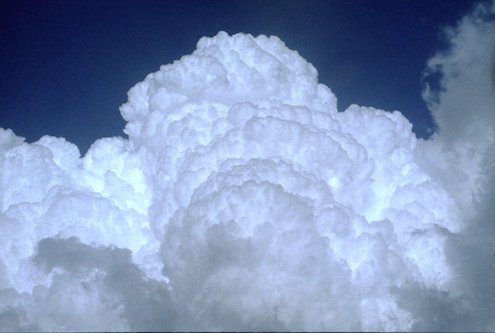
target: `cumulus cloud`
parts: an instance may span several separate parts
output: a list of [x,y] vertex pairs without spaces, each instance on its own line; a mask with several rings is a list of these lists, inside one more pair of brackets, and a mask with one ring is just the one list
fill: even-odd
[[[463,18],[456,27],[445,29],[445,35],[451,43],[450,49],[439,53],[429,60],[425,76],[427,83],[429,75],[440,77],[438,84],[439,88],[435,91],[427,84],[425,88],[424,97],[429,104],[439,127],[438,133],[428,142],[422,142],[418,151],[419,159],[451,194],[463,211],[459,218],[463,221],[463,229],[449,237],[445,250],[448,262],[454,273],[452,290],[442,306],[452,307],[455,300],[455,311],[458,315],[449,328],[460,330],[484,330],[493,331],[495,327],[493,316],[495,309],[495,284],[492,277],[495,270],[493,259],[495,255],[493,238],[495,234],[495,212],[494,208],[495,197],[495,2],[477,4],[471,14]],[[436,313],[438,320],[445,320],[452,312]],[[427,322],[423,322],[421,327],[428,328]]]
[[493,6],[480,5],[448,32],[451,48],[431,58],[425,75],[438,74],[440,91],[427,87],[424,92],[440,130],[429,141],[417,140],[403,114],[353,105],[343,112],[337,110],[336,98],[329,88],[317,82],[317,70],[277,37],[220,34],[199,40],[195,51],[149,75],[128,92],[129,101],[121,107],[128,137],[98,139],[82,158],[77,147],[63,139],[46,136],[31,145],[8,129],[0,129],[0,235],[0,328],[10,330],[441,330],[462,329],[493,330],[495,323],[490,315],[495,310],[493,249],[494,153],[493,56],[495,52]]

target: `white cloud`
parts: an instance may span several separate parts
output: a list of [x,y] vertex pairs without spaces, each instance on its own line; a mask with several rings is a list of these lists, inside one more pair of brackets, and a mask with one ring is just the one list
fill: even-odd
[[417,316],[423,319],[416,324],[416,329],[436,330],[445,327],[444,322],[452,323],[447,328],[453,330],[495,330],[495,322],[492,315],[495,310],[493,274],[495,270],[493,263],[494,249],[493,238],[495,234],[494,224],[495,218],[493,206],[495,199],[495,18],[495,1],[476,4],[471,13],[460,20],[457,27],[445,29],[445,35],[450,44],[448,49],[439,53],[429,60],[426,75],[436,75],[440,77],[439,88],[435,91],[427,84],[424,95],[425,99],[430,105],[434,117],[440,129],[430,141],[419,142],[417,151],[418,161],[449,193],[461,210],[457,218],[462,222],[462,230],[448,238],[446,245],[447,261],[453,272],[452,286],[447,294],[420,291],[425,303],[432,302],[439,305],[435,308],[418,308]]
[[[488,41],[482,32],[493,36],[492,23],[477,18],[483,10],[479,7],[451,32],[452,49],[433,58],[428,65],[443,74],[443,90],[431,107],[440,129],[431,141],[416,140],[408,120],[400,114],[354,105],[344,112],[337,112],[335,95],[326,86],[318,84],[316,69],[276,37],[219,34],[212,38],[201,38],[194,53],[153,72],[129,91],[129,102],[121,107],[129,139],[111,138],[97,140],[83,158],[73,143],[47,136],[30,145],[9,130],[0,129],[1,208],[0,213],[0,326],[10,330],[242,330],[326,330],[489,329],[494,327],[488,310],[476,311],[482,304],[493,310],[494,302],[477,296],[494,284],[487,278],[479,278],[466,269],[491,272],[489,241],[494,229],[486,219],[492,219],[493,179],[482,175],[493,168],[490,98],[482,83],[476,85],[472,75],[485,74],[487,54],[470,45],[472,39]],[[466,104],[455,103],[455,97],[473,88],[477,98],[466,97]],[[460,64],[458,59],[471,59],[471,52],[476,52],[476,62]],[[456,108],[467,105],[474,108],[470,114]],[[482,229],[482,243],[475,240]],[[482,254],[471,261],[475,250]]]
[[[495,15],[492,1],[491,7],[488,3],[480,3],[475,6],[471,14],[464,17],[455,28],[446,28],[444,34],[450,44],[449,48],[430,59],[425,74],[427,78],[439,73],[440,81],[440,89],[433,91],[428,83],[424,92],[425,101],[429,104],[434,118],[439,127],[438,133],[433,137],[434,145],[428,142],[420,152],[427,155],[427,159],[438,166],[437,176],[456,192],[461,194],[462,199],[477,200],[485,181],[480,180],[486,175],[483,169],[484,158],[490,155],[487,151],[492,147],[495,140]],[[448,167],[457,170],[457,174],[443,172]],[[462,178],[462,182],[452,181]],[[448,151],[442,155],[440,151]]]

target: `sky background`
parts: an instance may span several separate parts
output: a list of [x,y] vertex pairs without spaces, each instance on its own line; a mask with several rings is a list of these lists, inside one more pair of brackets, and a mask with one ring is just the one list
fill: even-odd
[[202,36],[214,36],[220,29],[232,34],[241,32],[279,36],[291,49],[296,50],[319,70],[319,82],[327,85],[337,95],[339,111],[343,111],[352,103],[390,110],[400,110],[413,124],[413,130],[418,137],[427,138],[434,127],[430,114],[421,97],[422,86],[421,77],[427,60],[445,45],[440,30],[447,25],[453,25],[471,8],[473,1],[197,1],[22,1],[0,0],[0,7],[0,86],[0,127],[9,128],[29,142],[35,141],[46,134],[65,138],[78,145],[83,154],[98,137],[123,136],[124,123],[118,107],[127,101],[127,91],[149,73],[157,71],[160,65],[170,63],[195,49],[196,43]]

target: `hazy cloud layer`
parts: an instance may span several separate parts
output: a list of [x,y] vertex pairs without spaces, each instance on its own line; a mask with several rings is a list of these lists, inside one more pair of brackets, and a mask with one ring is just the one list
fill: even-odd
[[[96,141],[83,158],[76,146],[61,138],[45,136],[31,145],[7,129],[0,129],[0,327],[4,330],[459,330],[495,330],[495,289],[494,274],[495,132],[495,38],[495,4],[480,5],[446,33],[451,47],[430,59],[425,72],[425,97],[438,125],[438,131],[429,141],[417,140],[408,121],[400,113],[353,105],[343,112],[337,112],[336,98],[328,87],[317,83],[317,70],[276,37],[219,34],[211,38],[202,38],[193,53],[150,74],[128,92],[129,101],[121,107],[129,139],[107,138]],[[431,77],[441,78],[434,86]]]

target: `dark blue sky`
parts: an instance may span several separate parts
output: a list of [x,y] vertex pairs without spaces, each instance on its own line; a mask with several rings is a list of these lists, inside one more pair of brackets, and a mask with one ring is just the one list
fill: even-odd
[[338,98],[339,110],[343,111],[351,103],[391,110],[400,110],[413,124],[415,133],[420,137],[426,137],[433,126],[430,115],[421,98],[421,75],[427,59],[444,46],[439,32],[443,26],[452,25],[471,8],[473,1],[231,1],[129,1],[91,0],[36,1],[0,0],[0,127],[10,128],[31,143],[45,134],[61,136],[78,145],[83,154],[93,141],[102,137],[122,135],[125,124],[117,108],[127,100],[126,93],[136,83],[163,64],[169,63],[194,50],[197,40],[203,36],[213,36],[220,30],[258,34],[277,35],[317,68],[320,82],[329,86]]

